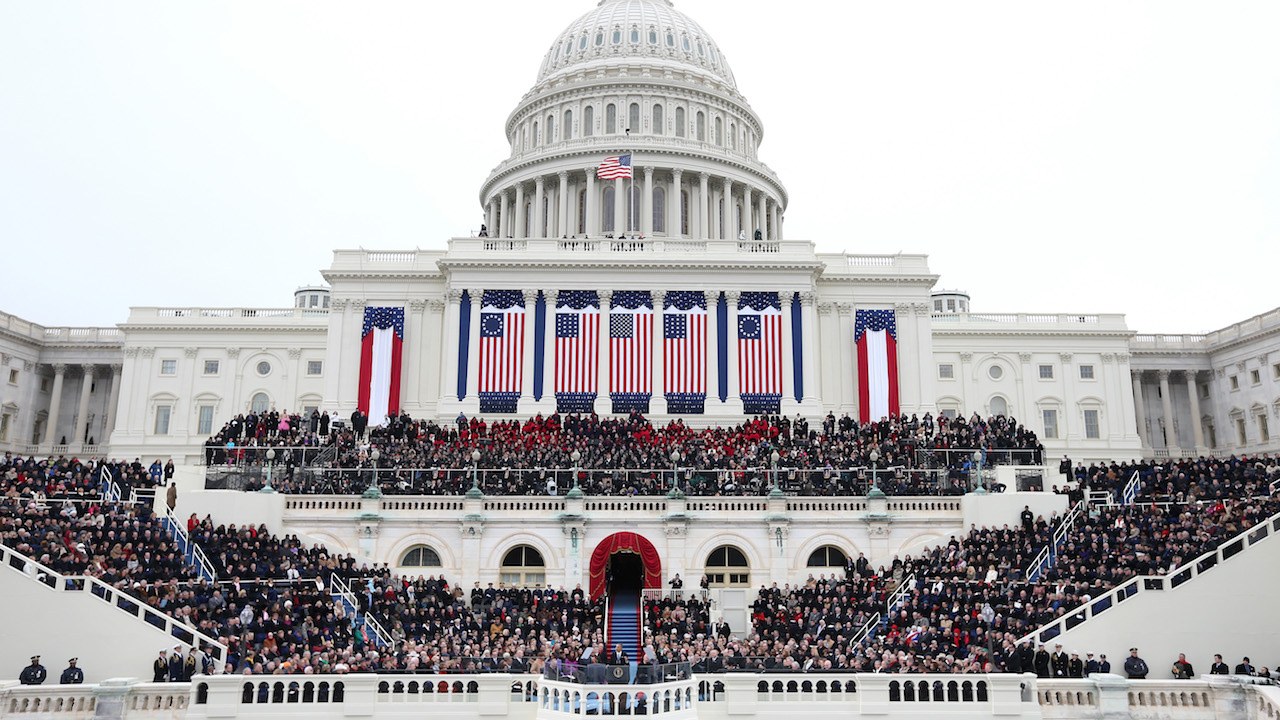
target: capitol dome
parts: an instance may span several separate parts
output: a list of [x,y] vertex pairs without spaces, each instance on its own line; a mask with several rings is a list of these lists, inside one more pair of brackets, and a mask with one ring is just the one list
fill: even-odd
[[733,73],[716,43],[699,24],[674,8],[671,0],[601,0],[596,8],[575,20],[558,37],[544,58],[538,77],[539,84],[557,74],[579,71],[622,58],[643,59],[655,67],[706,73],[736,89]]

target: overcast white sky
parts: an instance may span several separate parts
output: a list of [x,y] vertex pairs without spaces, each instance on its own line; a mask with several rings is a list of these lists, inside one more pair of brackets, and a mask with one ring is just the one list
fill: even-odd
[[[1280,2],[941,0],[851,1],[679,0],[676,4],[717,39],[766,129],[761,155],[790,188],[787,236],[815,240],[821,250],[928,253],[941,286],[968,289],[977,311],[1115,311],[1139,331],[1198,332],[1226,325],[1280,304],[1275,275],[1280,246]],[[395,2],[0,1],[0,309],[46,325],[115,324],[135,305],[287,306],[295,286],[317,282],[335,247],[436,248],[482,221],[476,192],[488,171],[508,154],[501,129],[557,34],[595,1]]]

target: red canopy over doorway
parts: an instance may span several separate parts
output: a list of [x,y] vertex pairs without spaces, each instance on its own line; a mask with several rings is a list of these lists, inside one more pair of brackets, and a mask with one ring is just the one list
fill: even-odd
[[606,537],[596,547],[592,554],[590,562],[589,591],[590,597],[593,601],[604,595],[607,589],[607,571],[609,560],[616,553],[628,552],[638,554],[644,567],[644,575],[643,588],[649,589],[662,587],[661,562],[655,547],[644,537],[632,532],[619,532]]

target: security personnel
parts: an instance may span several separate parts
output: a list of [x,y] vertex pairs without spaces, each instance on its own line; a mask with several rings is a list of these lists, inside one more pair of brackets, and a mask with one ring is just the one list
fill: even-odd
[[160,650],[157,658],[153,663],[153,682],[165,682],[168,674],[168,662],[166,650]]
[[69,666],[62,672],[59,680],[60,684],[82,684],[84,680],[84,675],[83,670],[77,667],[78,658],[71,658],[69,661]]
[[40,664],[40,655],[31,656],[31,664],[23,669],[19,679],[21,684],[26,685],[38,685],[43,684],[47,677],[47,671],[44,666]]

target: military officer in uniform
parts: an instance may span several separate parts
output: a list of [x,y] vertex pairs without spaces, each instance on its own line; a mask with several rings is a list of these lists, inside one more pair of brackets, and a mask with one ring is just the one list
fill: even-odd
[[153,682],[165,682],[168,674],[168,662],[166,650],[160,650],[157,658],[153,663]]
[[84,680],[84,674],[82,669],[77,666],[78,657],[69,659],[69,666],[62,672],[59,680],[60,684],[82,684]]
[[21,684],[26,685],[38,685],[43,684],[47,677],[47,672],[43,665],[40,664],[40,655],[31,656],[31,664],[23,669],[19,679]]

